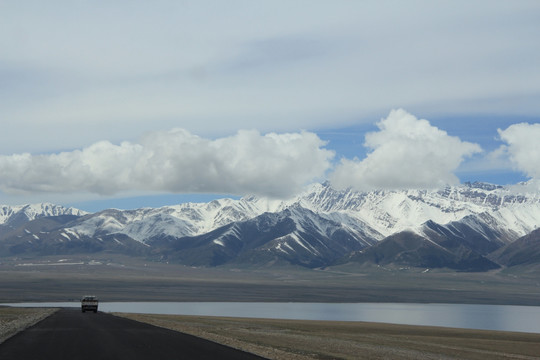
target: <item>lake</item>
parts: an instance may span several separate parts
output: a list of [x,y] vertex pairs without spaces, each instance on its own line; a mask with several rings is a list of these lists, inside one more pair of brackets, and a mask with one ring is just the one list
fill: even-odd
[[[357,321],[378,322],[399,324],[437,326],[476,329],[512,331],[540,333],[540,307],[534,306],[443,304],[380,303],[299,303],[219,302],[100,302],[99,311],[159,314],[213,316],[311,320]],[[59,302],[57,303],[13,303],[0,305],[34,307],[80,307],[80,302]]]

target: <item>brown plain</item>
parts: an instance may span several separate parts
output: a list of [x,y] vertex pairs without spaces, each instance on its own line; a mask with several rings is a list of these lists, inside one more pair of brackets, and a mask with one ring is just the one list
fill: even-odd
[[310,321],[190,316],[133,314],[115,314],[117,315],[198,336],[271,359],[448,359],[540,359],[540,334],[476,330],[360,322]]

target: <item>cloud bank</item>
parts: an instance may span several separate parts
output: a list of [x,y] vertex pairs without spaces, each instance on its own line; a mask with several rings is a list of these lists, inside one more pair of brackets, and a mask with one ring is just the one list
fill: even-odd
[[[428,120],[420,119],[402,109],[397,109],[376,124],[379,130],[365,134],[364,146],[369,150],[364,158],[343,158],[333,166],[335,153],[316,133],[308,132],[262,134],[255,130],[241,130],[232,136],[213,139],[197,136],[184,129],[148,133],[137,142],[127,141],[117,144],[102,140],[84,148],[71,151],[40,155],[27,153],[0,156],[0,193],[12,196],[39,194],[96,194],[108,197],[119,194],[166,193],[186,194],[195,193],[242,195],[251,194],[276,198],[287,198],[300,192],[306,184],[327,178],[337,188],[352,188],[359,191],[405,189],[431,189],[459,183],[456,173],[467,158],[482,151],[480,145],[464,141],[432,125]],[[540,148],[537,144],[540,137],[540,124],[521,123],[512,125],[504,130],[498,129],[499,137],[505,144],[495,151],[475,158],[472,167],[484,162],[509,164],[533,179],[540,180]]]
[[454,172],[466,157],[482,151],[479,145],[463,141],[433,126],[426,120],[419,119],[403,110],[392,110],[388,117],[377,123],[379,131],[366,134],[364,145],[371,150],[365,159],[343,159],[330,176],[332,184],[339,188],[353,188],[357,190],[366,191],[377,189],[405,189],[416,188],[422,189],[435,188],[460,182]]
[[324,148],[325,143],[315,134],[309,132],[261,135],[258,131],[239,131],[236,135],[212,140],[199,137],[181,129],[167,132],[155,132],[147,134],[139,143],[126,142],[116,145],[106,141],[98,142],[81,150],[44,155],[34,155],[27,153],[0,157],[0,189],[6,193],[29,193],[36,192],[69,193],[89,192],[104,195],[110,195],[127,191],[153,191],[177,193],[211,193],[244,194],[249,193],[273,197],[289,196],[300,190],[304,184],[324,175],[335,153]]
[[498,129],[499,137],[503,141],[508,145],[503,145],[497,152],[508,156],[516,170],[520,171],[535,180],[540,180],[540,124],[519,123],[510,126],[504,130]]

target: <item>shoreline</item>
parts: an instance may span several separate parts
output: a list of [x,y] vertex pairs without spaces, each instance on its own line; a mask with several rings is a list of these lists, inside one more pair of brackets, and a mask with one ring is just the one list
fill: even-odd
[[[271,319],[282,321],[365,322],[417,326],[427,326],[479,330],[516,332],[540,334],[538,323],[540,319],[540,307],[534,307],[507,305],[421,303],[318,303],[222,302],[100,302],[99,311],[107,313],[125,313],[162,316],[189,316],[239,318],[248,320]],[[0,306],[10,306],[14,308],[80,308],[80,301],[74,302],[12,303],[0,303]]]

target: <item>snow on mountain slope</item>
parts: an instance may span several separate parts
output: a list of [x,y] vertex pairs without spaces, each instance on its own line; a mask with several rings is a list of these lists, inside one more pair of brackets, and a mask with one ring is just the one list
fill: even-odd
[[[437,191],[419,190],[406,190],[359,192],[333,189],[328,183],[311,185],[302,195],[283,201],[248,196],[239,200],[221,199],[205,203],[188,203],[158,208],[145,208],[134,210],[121,210],[109,209],[82,217],[69,227],[71,232],[86,236],[99,236],[105,234],[122,234],[144,243],[160,237],[178,238],[205,234],[228,224],[252,219],[264,213],[275,213],[294,207],[307,209],[321,217],[341,224],[343,228],[362,237],[369,236],[376,241],[391,235],[409,229],[421,235],[424,222],[432,221],[438,224],[446,224],[458,221],[472,215],[489,214],[498,230],[504,228],[512,239],[525,235],[540,226],[540,197],[536,195],[517,195],[508,188],[483,183],[465,184]],[[80,210],[67,209],[49,204],[38,204],[15,207],[0,207],[0,224],[16,221],[30,220],[38,216],[66,214],[85,215]],[[310,219],[296,219],[296,223],[301,225]],[[322,225],[311,222],[311,226],[316,228]]]
[[161,253],[169,260],[178,261],[193,266],[215,266],[233,262],[237,263],[268,264],[278,262],[295,264],[310,267],[323,266],[341,258],[352,251],[358,250],[371,246],[375,241],[371,236],[372,232],[360,228],[356,229],[350,228],[341,223],[324,217],[300,206],[292,206],[281,211],[275,212],[266,212],[254,218],[229,224],[208,233],[193,237],[173,239],[157,239],[150,244],[156,249],[160,249]]
[[512,230],[517,232],[521,237],[540,227],[540,201],[535,202],[514,203],[505,205],[492,213],[492,215],[500,224],[504,224],[508,230]]
[[[452,253],[452,261],[475,261],[529,233],[540,226],[540,196],[536,194],[518,194],[515,189],[481,183],[465,184],[440,190],[404,190],[361,192],[333,189],[328,183],[311,185],[303,194],[288,200],[273,200],[248,196],[239,200],[221,199],[205,203],[187,203],[171,206],[130,210],[109,209],[92,214],[49,204],[37,204],[14,207],[0,206],[0,230],[5,230],[0,250],[5,254],[23,253],[28,250],[47,254],[78,250],[83,252],[104,249],[135,254],[153,254],[196,266],[214,266],[232,262],[257,264],[288,263],[311,267],[327,266],[354,252],[360,253],[370,247],[381,245],[374,253],[384,254],[385,246],[416,244],[418,249],[406,249],[408,255],[424,264],[423,256],[440,255],[442,250]],[[60,217],[40,218],[53,215],[77,215]],[[397,235],[390,241],[385,241],[391,235]]]
[[72,227],[72,231],[89,236],[102,233],[115,233],[124,234],[138,241],[145,242],[155,237],[169,236],[178,238],[180,237],[201,235],[228,224],[253,218],[264,212],[277,210],[281,203],[252,197],[248,197],[239,200],[227,199],[220,199],[205,203],[188,203],[158,208],[147,208],[125,211],[110,209],[88,216]]
[[324,185],[314,185],[311,190],[302,197],[302,204],[314,211],[330,213],[334,212],[343,213],[369,224],[379,232],[385,236],[405,230],[416,229],[427,220],[432,220],[438,223],[445,223],[458,220],[469,214],[478,213],[486,209],[473,203],[458,201],[439,196],[433,192],[415,190],[399,191],[375,191],[367,193],[354,192],[350,190],[338,191]]
[[346,254],[372,245],[381,235],[372,229],[368,225],[353,221],[351,222],[345,217],[328,216],[322,213],[318,214],[300,206],[292,206],[281,213],[294,223],[294,227],[292,231],[277,237],[260,248],[259,252],[270,251],[277,257],[287,259],[291,262],[311,266],[321,266],[342,257]]
[[452,187],[437,191],[415,190],[375,191],[365,193],[348,190],[340,191],[333,189],[327,184],[315,184],[299,198],[301,204],[315,212],[334,213],[344,213],[367,224],[385,236],[407,230],[411,230],[419,233],[424,223],[430,220],[440,224],[444,224],[460,220],[467,216],[488,212],[497,220],[500,226],[504,226],[518,235],[522,236],[540,226],[540,200],[538,195],[517,195],[509,189],[504,187],[481,183],[467,183],[460,186]]
[[66,208],[62,206],[55,205],[48,203],[41,203],[37,204],[21,205],[16,206],[0,205],[0,224],[10,225],[16,222],[22,222],[34,220],[39,217],[50,216],[70,215],[81,216],[87,214],[86,212],[73,208]]

